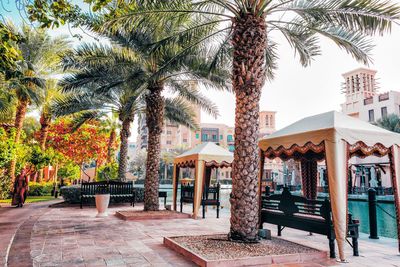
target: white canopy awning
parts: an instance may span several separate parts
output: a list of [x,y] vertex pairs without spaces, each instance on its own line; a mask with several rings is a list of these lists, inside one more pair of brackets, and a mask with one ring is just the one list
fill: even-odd
[[195,167],[194,196],[194,202],[193,217],[196,218],[198,213],[198,210],[200,206],[202,194],[203,194],[205,170],[207,163],[211,163],[213,167],[222,167],[230,166],[233,160],[233,153],[232,153],[226,149],[211,142],[207,142],[198,145],[190,150],[174,158],[173,190],[173,204],[174,210],[176,210],[177,196],[177,185],[179,172],[177,171],[177,167]]
[[335,111],[332,111],[304,118],[270,135],[266,136],[259,141],[259,145],[261,149],[265,150],[269,147],[275,149],[280,146],[288,148],[294,144],[302,146],[308,142],[319,144],[324,141],[328,141],[343,140],[350,144],[354,144],[360,140],[370,147],[379,142],[386,147],[390,147],[396,144],[400,144],[400,134],[394,133],[360,120]]
[[392,182],[395,194],[395,201],[397,212],[397,218],[398,228],[400,232],[400,147],[400,134],[389,131],[360,120],[335,111],[331,111],[302,119],[270,135],[266,136],[259,141],[259,146],[263,153],[267,154],[272,151],[271,155],[280,157],[297,154],[305,154],[312,150],[319,155],[324,152],[327,166],[329,190],[334,227],[339,249],[340,258],[344,261],[344,247],[346,235],[347,207],[347,180],[348,162],[349,156],[354,155],[364,156],[373,154],[378,156],[389,155],[391,159],[392,167]]

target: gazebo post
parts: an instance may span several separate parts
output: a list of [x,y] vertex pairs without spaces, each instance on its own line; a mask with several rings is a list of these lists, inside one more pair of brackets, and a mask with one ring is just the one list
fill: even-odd
[[177,197],[178,181],[178,177],[180,172],[180,168],[175,165],[177,164],[174,164],[173,171],[173,210],[176,211],[177,209]]
[[204,175],[203,175],[205,163],[203,160],[196,160],[195,165],[195,183],[194,194],[193,213],[193,218],[195,219],[197,218],[198,210],[199,210],[202,196]]
[[339,255],[341,261],[345,261],[344,247],[346,239],[347,225],[347,163],[348,159],[347,154],[347,144],[344,140],[335,138],[337,140],[329,141],[325,141],[325,146],[326,162],[328,170],[329,192],[335,234],[338,245]]
[[400,253],[400,147],[397,145],[393,145],[391,149],[390,158],[391,177],[392,179],[393,192],[395,201],[396,215],[397,226],[398,242],[398,248]]

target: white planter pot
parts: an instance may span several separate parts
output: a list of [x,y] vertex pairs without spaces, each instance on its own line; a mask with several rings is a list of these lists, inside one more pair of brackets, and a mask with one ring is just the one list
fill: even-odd
[[104,217],[108,216],[108,215],[107,211],[110,199],[110,194],[95,194],[96,208],[98,212],[98,213],[96,217]]

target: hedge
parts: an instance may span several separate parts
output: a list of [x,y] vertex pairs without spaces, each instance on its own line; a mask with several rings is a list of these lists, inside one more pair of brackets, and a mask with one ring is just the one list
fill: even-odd
[[29,190],[28,195],[31,196],[43,196],[50,195],[52,190],[53,190],[53,186],[54,186],[52,182],[43,183],[29,182]]

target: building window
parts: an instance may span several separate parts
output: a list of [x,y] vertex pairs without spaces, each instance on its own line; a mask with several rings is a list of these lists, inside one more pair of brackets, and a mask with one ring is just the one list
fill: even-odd
[[387,107],[383,107],[381,108],[381,112],[382,118],[388,117],[387,116]]
[[369,122],[374,122],[375,121],[374,114],[374,110],[370,110],[368,111],[369,117]]
[[267,114],[265,118],[266,120],[266,127],[269,127],[269,117]]
[[167,145],[171,145],[172,143],[172,141],[167,141],[166,143]]
[[232,142],[233,140],[233,136],[231,135],[227,135],[227,140],[228,142]]
[[208,135],[206,134],[202,134],[202,141],[208,141]]
[[183,142],[186,143],[188,142],[188,139],[183,139]]
[[167,133],[167,135],[171,135],[172,133],[173,132],[168,130]]
[[235,147],[233,146],[235,145],[229,145],[228,148],[229,151],[232,152],[233,152]]
[[196,139],[199,139],[199,135],[200,137],[199,133],[196,133]]
[[212,135],[212,141],[217,142],[218,140],[217,135]]
[[220,135],[220,140],[223,140],[223,135]]

